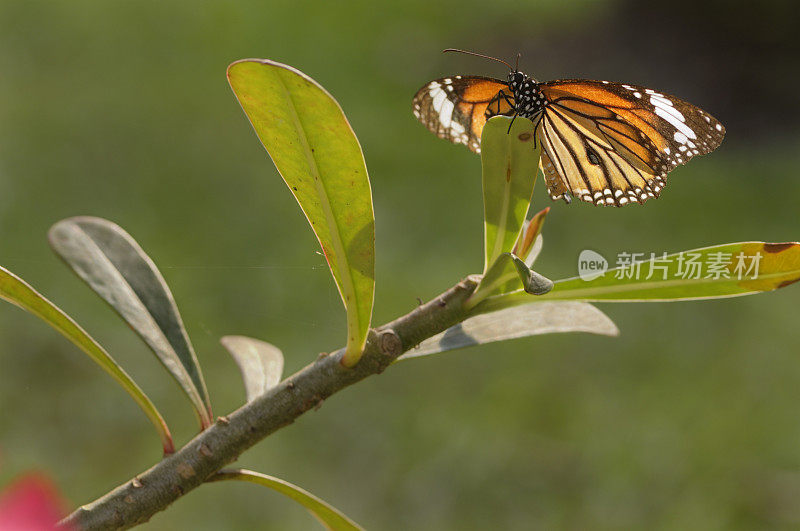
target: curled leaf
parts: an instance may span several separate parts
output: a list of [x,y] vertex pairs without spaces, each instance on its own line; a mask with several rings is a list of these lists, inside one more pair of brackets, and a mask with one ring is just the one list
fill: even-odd
[[542,295],[552,290],[554,283],[549,279],[529,268],[523,260],[513,254],[509,253],[511,259],[525,291],[533,295]]
[[179,384],[191,402],[203,429],[211,425],[213,421],[209,397],[199,364],[171,292],[155,264],[133,238],[119,226],[105,219],[93,217],[75,217],[60,221],[51,228],[48,236],[52,248],[92,289],[114,308],[150,348]]
[[[538,253],[541,249],[541,242],[539,237],[546,217],[550,210],[549,206],[534,215],[531,219],[526,221],[512,252],[513,254],[522,258],[529,267],[532,267],[535,260],[538,256]],[[538,248],[535,246],[538,242]]]
[[522,259],[511,253],[502,253],[495,262],[483,276],[477,288],[465,303],[468,309],[476,306],[489,297],[495,297],[505,293],[509,293],[522,288],[525,292],[536,295],[543,295],[552,289],[554,283],[542,275],[532,270]]
[[220,339],[221,343],[235,360],[241,372],[245,387],[247,403],[251,401],[272,387],[279,383],[283,372],[284,360],[281,350],[269,343],[244,336],[225,336]]

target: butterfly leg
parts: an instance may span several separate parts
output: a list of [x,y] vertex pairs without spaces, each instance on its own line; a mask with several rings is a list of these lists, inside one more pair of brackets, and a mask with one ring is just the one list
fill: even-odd
[[518,115],[518,114],[515,113],[513,116],[507,132],[507,134],[510,134],[511,127],[513,126],[513,123]]
[[511,126],[513,125],[514,120],[517,116],[516,107],[513,99],[502,90],[497,94],[514,110],[514,114],[512,118],[512,121],[509,127],[507,134],[510,133]]
[[500,90],[497,95],[498,96],[502,98],[512,109],[515,109],[515,104],[513,99],[507,94],[502,90]]

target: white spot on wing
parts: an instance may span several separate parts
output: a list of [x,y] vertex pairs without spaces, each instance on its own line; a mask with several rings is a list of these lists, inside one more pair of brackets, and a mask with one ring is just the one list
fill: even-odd
[[439,119],[442,124],[445,128],[451,128],[452,114],[454,108],[454,104],[449,100],[445,100],[441,105],[439,112]]
[[447,101],[446,93],[437,87],[434,94],[434,90],[431,90],[432,101],[432,105],[434,109],[437,113],[441,113],[442,106],[445,101]]
[[665,111],[660,107],[655,107],[655,113],[664,119],[681,132],[684,138],[690,138],[695,139],[697,138],[693,130],[686,125],[686,124],[679,120],[672,114]]
[[651,95],[650,100],[654,107],[656,114],[664,119],[672,125],[679,131],[688,138],[695,139],[697,138],[693,130],[685,124],[685,116],[673,107],[671,102],[665,98],[658,95]]
[[661,105],[669,107],[673,107],[673,103],[667,98],[654,92],[651,96],[651,102],[655,105],[661,104]]

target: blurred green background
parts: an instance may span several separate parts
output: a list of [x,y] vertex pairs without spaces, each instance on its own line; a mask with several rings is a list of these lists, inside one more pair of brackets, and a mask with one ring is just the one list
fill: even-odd
[[[79,213],[107,217],[125,227],[153,257],[170,283],[202,363],[217,415],[232,411],[245,400],[237,368],[217,342],[223,334],[244,334],[268,340],[284,349],[288,374],[344,341],[344,312],[315,238],[248,124],[225,80],[226,64],[243,57],[266,57],[291,64],[315,78],[339,100],[361,141],[373,184],[377,238],[375,323],[385,323],[482,266],[482,215],[479,159],[465,149],[436,139],[411,116],[410,97],[428,80],[456,72],[504,76],[502,65],[439,51],[461,46],[508,59],[522,51],[521,69],[539,78],[590,77],[647,85],[699,104],[726,124],[729,133],[720,150],[674,171],[662,199],[620,210],[552,203],[539,270],[553,279],[575,275],[579,250],[591,248],[612,259],[619,252],[675,251],[733,240],[800,240],[798,205],[800,41],[796,36],[797,5],[777,0],[759,3],[672,1],[668,3],[521,1],[280,2],[62,1],[1,0],[0,22],[0,261],[63,307],[116,356],[161,408],[180,445],[196,433],[189,402],[131,331],[50,252],[44,236],[51,223]],[[762,529],[800,526],[800,328],[797,324],[798,289],[717,302],[601,306],[623,330],[619,339],[570,334],[526,339],[405,363],[336,396],[242,456],[241,465],[285,478],[331,502],[368,529]],[[26,313],[7,305],[0,307],[0,485],[26,469],[48,470],[73,505],[88,502],[159,460],[158,438],[132,400],[67,341]],[[272,492],[249,484],[211,484],[198,489],[152,519],[149,529],[309,529],[317,525],[303,509]],[[551,204],[540,184],[535,206]]]

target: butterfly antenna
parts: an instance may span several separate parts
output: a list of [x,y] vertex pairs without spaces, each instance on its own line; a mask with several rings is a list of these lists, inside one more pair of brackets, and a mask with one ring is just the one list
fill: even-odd
[[521,56],[521,52],[518,52],[516,62],[516,66],[514,71],[518,71],[518,67],[520,58]]
[[507,66],[511,71],[517,71],[516,69],[512,68],[510,64],[500,59],[486,55],[474,52],[464,50],[460,49],[445,49],[442,53],[451,52],[457,52],[480,57],[488,59],[499,62]]

